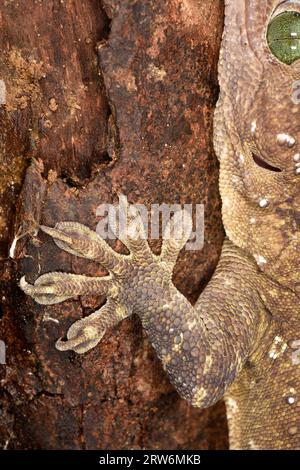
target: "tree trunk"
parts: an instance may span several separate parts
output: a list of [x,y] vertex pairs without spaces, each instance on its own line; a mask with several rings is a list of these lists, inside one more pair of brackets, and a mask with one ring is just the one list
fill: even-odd
[[[223,3],[219,0],[141,0],[5,0],[0,5],[0,115],[1,125],[0,148],[0,204],[1,296],[0,339],[6,350],[6,364],[0,365],[1,395],[0,430],[0,448],[11,449],[221,449],[228,445],[223,403],[205,411],[194,409],[179,397],[169,382],[136,317],[130,318],[108,332],[98,347],[83,356],[55,350],[55,341],[64,334],[73,322],[97,308],[104,299],[97,297],[82,298],[54,306],[39,306],[18,289],[21,274],[31,283],[42,273],[53,271],[99,274],[99,266],[60,251],[49,238],[37,232],[38,224],[52,225],[63,220],[79,221],[95,229],[97,223],[96,210],[98,204],[116,202],[120,194],[126,195],[131,203],[180,203],[205,203],[205,245],[202,251],[183,251],[176,266],[173,282],[191,300],[195,300],[210,278],[218,259],[223,238],[218,189],[218,165],[212,149],[212,113],[217,97],[217,64],[223,20]],[[154,251],[159,250],[159,243],[149,241]]]

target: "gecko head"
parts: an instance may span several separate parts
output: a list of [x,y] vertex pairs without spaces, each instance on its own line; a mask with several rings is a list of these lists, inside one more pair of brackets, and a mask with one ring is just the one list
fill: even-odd
[[[300,186],[300,129],[299,125],[300,117],[300,0],[277,1],[265,1],[265,17],[261,20],[256,9],[256,14],[261,35],[261,45],[256,52],[257,36],[252,45],[253,58],[259,71],[261,79],[254,85],[252,103],[245,118],[241,122],[240,132],[245,135],[248,143],[248,152],[250,152],[254,164],[263,170],[259,173],[256,167],[257,174],[273,182],[276,200],[280,200],[283,197],[298,193]],[[251,21],[253,17],[253,10],[249,8],[247,24],[251,32]],[[251,86],[248,92],[248,104],[250,100]],[[251,34],[249,41],[251,45]]]
[[300,13],[300,0],[253,0],[249,1],[235,0],[227,3],[226,21],[220,70],[221,87],[230,100],[230,113],[236,138],[239,142],[235,149],[242,177],[248,197],[253,200],[261,198],[273,199],[279,202],[300,193]]
[[225,105],[225,121],[231,124],[228,129],[230,139],[233,143],[238,174],[246,196],[253,202],[265,199],[280,203],[288,199],[300,197],[300,17],[300,0],[229,0],[226,5],[226,18],[220,64],[220,73],[221,99]]

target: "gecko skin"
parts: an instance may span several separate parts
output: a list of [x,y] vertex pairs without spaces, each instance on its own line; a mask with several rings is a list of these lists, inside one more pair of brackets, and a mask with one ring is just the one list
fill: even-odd
[[300,249],[300,156],[299,105],[292,102],[292,85],[299,77],[299,66],[282,64],[271,52],[266,41],[267,28],[271,18],[280,11],[290,9],[300,12],[299,2],[286,2],[271,0],[226,0],[225,28],[221,52],[219,71],[221,93],[215,114],[214,139],[216,152],[220,161],[220,188],[223,205],[223,220],[227,236],[215,274],[195,305],[191,305],[172,283],[172,271],[178,254],[187,239],[164,239],[160,257],[152,253],[146,240],[121,238],[131,255],[122,255],[115,252],[94,232],[78,223],[60,222],[54,228],[40,227],[51,236],[59,247],[73,254],[98,261],[110,272],[107,277],[92,278],[61,273],[50,273],[42,276],[32,285],[21,279],[21,288],[39,303],[53,304],[78,295],[100,293],[107,296],[107,303],[93,314],[74,323],[68,331],[67,341],[58,340],[56,348],[83,353],[96,346],[108,328],[133,313],[138,314],[151,342],[172,382],[182,397],[196,407],[209,407],[225,396],[232,449],[300,449],[300,303],[300,273],[298,256]]

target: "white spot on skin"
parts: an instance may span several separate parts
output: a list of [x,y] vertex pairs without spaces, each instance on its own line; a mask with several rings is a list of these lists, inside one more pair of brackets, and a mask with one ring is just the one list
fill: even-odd
[[262,209],[263,208],[267,207],[269,203],[267,199],[265,198],[264,198],[259,201],[259,205]]
[[261,266],[267,263],[267,261],[263,256],[259,255],[255,255],[255,259],[258,265]]
[[287,134],[282,133],[277,135],[277,141],[280,145],[284,145],[286,144],[291,147],[295,144],[296,141],[295,140],[293,137]]
[[226,402],[228,408],[230,408],[231,413],[235,414],[238,410],[238,406],[236,400],[230,397],[229,397]]
[[285,351],[288,346],[280,336],[275,336],[273,344],[269,352],[269,357],[274,360],[281,355]]
[[241,153],[239,159],[241,163],[244,163],[245,161],[245,156],[242,154]]
[[296,32],[292,32],[290,33],[291,37],[297,37],[297,33]]
[[283,340],[280,336],[276,336],[274,340],[276,344],[283,342]]
[[174,340],[174,344],[172,348],[173,351],[175,352],[179,352],[181,348],[181,346],[183,342],[183,333],[180,333],[179,337],[180,339],[178,342],[178,337],[175,343],[175,337]]
[[171,308],[169,304],[164,304],[166,305],[163,305],[162,309],[167,311],[171,309],[169,308]]
[[251,219],[250,217],[250,224],[255,224],[256,222],[256,218],[252,217]]
[[296,426],[291,426],[288,430],[288,432],[290,435],[294,435],[298,433],[298,427]]
[[287,403],[290,404],[294,404],[295,402],[295,398],[293,397],[287,397]]
[[226,277],[223,281],[224,281],[224,285],[228,286],[232,286],[232,281],[231,279]]
[[249,449],[252,450],[257,450],[257,447],[254,441],[252,439],[250,440],[249,441]]
[[296,162],[300,162],[300,154],[298,153],[293,156],[293,160]]
[[257,126],[256,120],[254,120],[251,124],[251,133],[254,134],[256,132]]
[[276,356],[276,354],[272,349],[269,353],[269,357],[272,359],[276,359],[278,357],[278,353]]

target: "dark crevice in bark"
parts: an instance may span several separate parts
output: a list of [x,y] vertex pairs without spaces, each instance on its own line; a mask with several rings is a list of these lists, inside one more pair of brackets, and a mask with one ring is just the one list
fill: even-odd
[[109,17],[105,8],[102,1],[100,0],[100,5],[101,11],[103,15],[104,21],[104,26],[102,35],[102,39],[104,40],[108,40],[111,30],[112,20],[113,19]]

